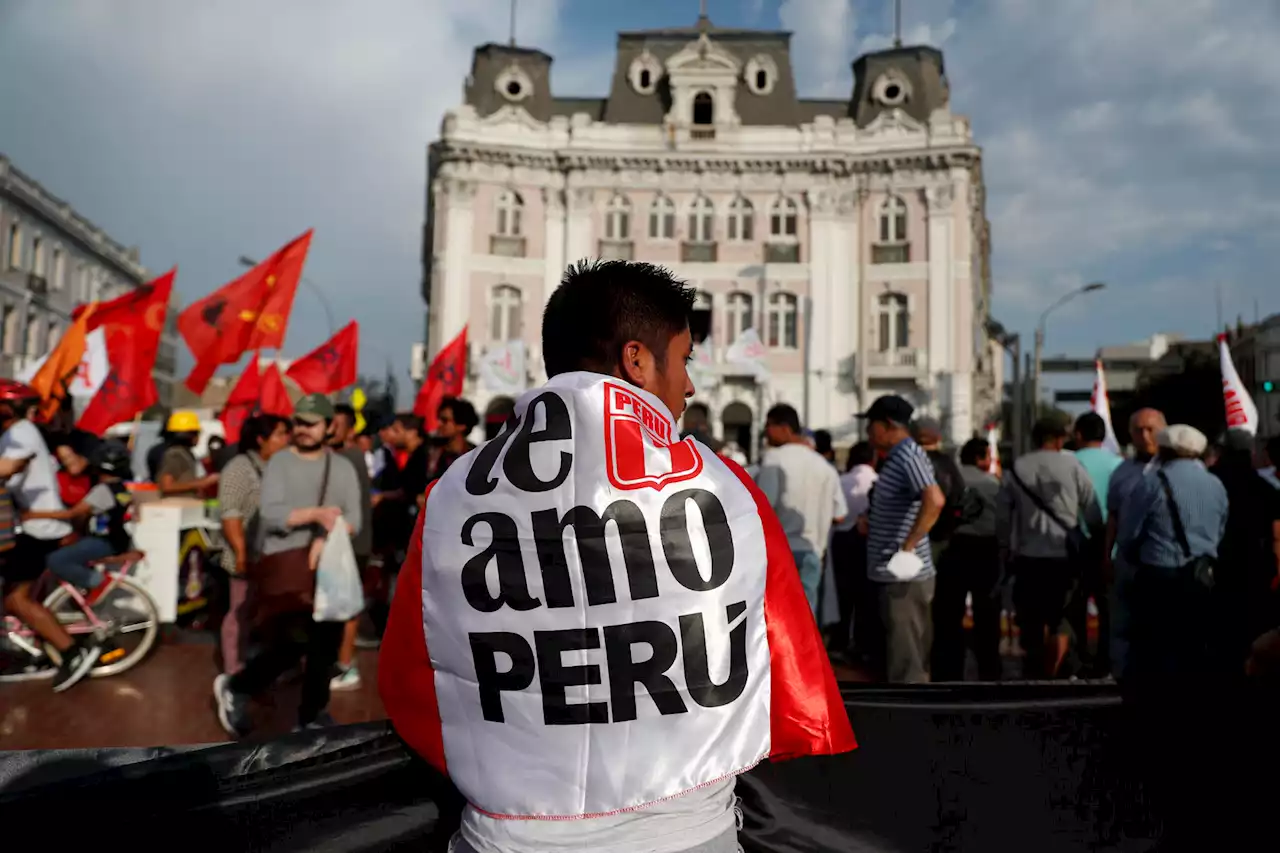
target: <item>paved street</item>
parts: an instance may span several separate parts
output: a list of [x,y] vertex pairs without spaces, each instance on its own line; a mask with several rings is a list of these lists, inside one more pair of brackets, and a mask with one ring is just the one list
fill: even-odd
[[[227,740],[213,713],[211,684],[217,673],[213,660],[214,645],[201,643],[162,645],[150,658],[132,671],[111,678],[88,680],[62,695],[52,694],[49,681],[0,684],[0,750],[20,749],[132,747],[218,742]],[[359,691],[333,694],[330,710],[339,723],[367,722],[385,717],[376,690],[377,652],[361,652],[359,662],[364,681]],[[288,707],[264,706],[254,710],[259,727],[256,736],[267,737],[288,732],[294,723]],[[296,685],[283,685],[281,700],[296,698]]]

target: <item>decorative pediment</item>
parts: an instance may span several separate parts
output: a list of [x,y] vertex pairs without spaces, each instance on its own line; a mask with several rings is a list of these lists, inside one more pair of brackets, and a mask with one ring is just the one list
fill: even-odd
[[902,110],[894,108],[883,111],[862,130],[865,135],[887,139],[911,137],[923,133],[926,126],[917,121]]
[[546,130],[546,125],[533,117],[524,107],[510,104],[503,106],[493,113],[479,120],[481,124],[490,126],[499,125],[514,125],[520,129],[531,130]]
[[736,77],[740,73],[741,65],[733,55],[711,40],[707,33],[703,33],[698,39],[690,43],[667,60],[668,73],[677,74],[681,72],[720,72]]

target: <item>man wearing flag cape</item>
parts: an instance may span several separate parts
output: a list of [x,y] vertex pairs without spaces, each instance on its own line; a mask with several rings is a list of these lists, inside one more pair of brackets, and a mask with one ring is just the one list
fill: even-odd
[[735,851],[734,777],[764,759],[845,752],[857,746],[781,525],[745,471],[690,437],[680,441],[677,420],[693,390],[686,367],[693,350],[688,322],[694,292],[660,267],[613,260],[572,267],[548,302],[543,321],[543,358],[550,381],[520,398],[513,417],[496,438],[459,459],[429,488],[384,637],[379,678],[381,695],[396,729],[415,750],[452,779],[468,801],[454,851]]

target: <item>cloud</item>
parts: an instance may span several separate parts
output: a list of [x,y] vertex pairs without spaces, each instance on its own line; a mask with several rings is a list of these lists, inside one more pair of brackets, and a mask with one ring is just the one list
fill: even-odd
[[[405,365],[410,342],[422,336],[420,248],[425,199],[426,146],[437,135],[443,110],[459,103],[474,44],[507,39],[507,0],[381,0],[375,5],[336,0],[225,0],[200,4],[164,0],[5,0],[0,10],[0,150],[122,241],[142,244],[144,263],[159,270],[180,259],[179,290],[190,301],[235,276],[239,254],[262,256],[310,226],[317,230],[307,275],[326,291],[340,320],[354,315],[364,324],[365,365],[379,373],[385,358]],[[518,7],[520,42],[555,48],[563,0],[522,0]],[[323,311],[301,290],[290,334],[290,351],[305,352],[327,334]]]
[[[1028,328],[1045,306],[1074,283],[1102,279],[1113,285],[1092,304],[1133,309],[1079,314],[1090,322],[1061,324],[1064,343],[1085,350],[1115,340],[1128,340],[1167,329],[1204,335],[1211,331],[1213,283],[1222,281],[1229,314],[1280,311],[1267,245],[1280,221],[1280,174],[1271,165],[1267,150],[1280,128],[1280,6],[1248,0],[1132,0],[1128,2],[1000,0],[918,0],[904,5],[904,41],[943,47],[954,110],[971,117],[977,140],[982,147],[993,231],[996,310],[1007,325]],[[790,1],[782,6],[783,24],[795,30],[797,71],[801,82],[840,94],[848,91],[847,58],[839,80],[829,80],[834,59],[890,45],[892,21],[880,2]]]

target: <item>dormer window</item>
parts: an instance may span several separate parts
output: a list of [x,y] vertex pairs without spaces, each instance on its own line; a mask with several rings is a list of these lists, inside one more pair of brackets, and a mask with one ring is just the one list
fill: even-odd
[[778,74],[777,66],[773,59],[766,54],[759,54],[750,59],[746,66],[744,75],[746,84],[752,93],[758,95],[767,95],[771,93],[775,84]]
[[652,72],[646,68],[641,70],[638,80],[638,87],[642,90],[648,90],[652,88]]
[[646,50],[632,62],[628,76],[634,90],[639,94],[648,95],[656,91],[658,82],[661,75],[662,67],[657,58]]
[[506,100],[513,103],[517,103],[529,97],[533,91],[533,83],[525,71],[517,65],[511,64],[495,79],[495,90]]
[[873,88],[873,99],[882,106],[893,107],[898,107],[903,105],[910,99],[911,93],[910,85],[905,78],[898,74],[890,72],[881,76],[875,81]]
[[692,113],[692,124],[697,125],[714,125],[714,100],[711,94],[707,92],[699,92],[693,100]]

